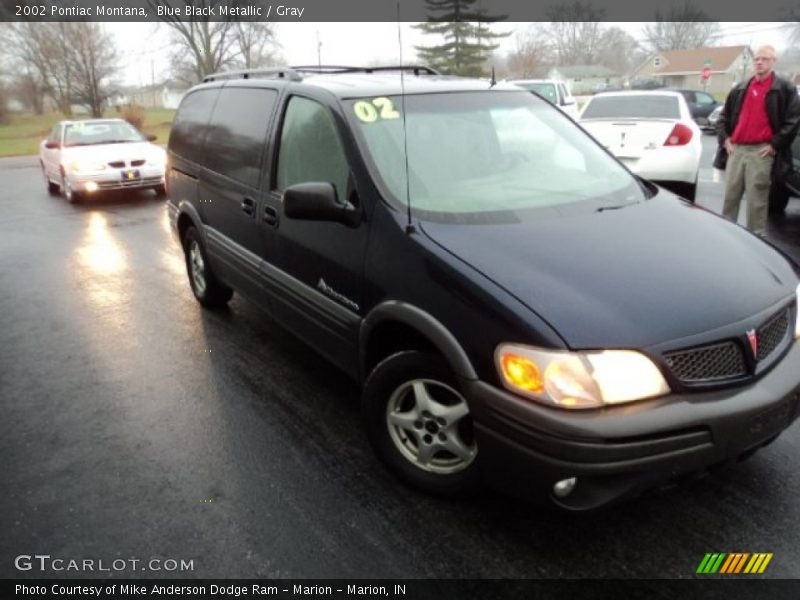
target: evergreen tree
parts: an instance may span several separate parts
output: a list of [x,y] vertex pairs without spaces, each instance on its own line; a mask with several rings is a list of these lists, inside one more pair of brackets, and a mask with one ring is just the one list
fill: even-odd
[[430,46],[415,46],[419,59],[430,66],[448,74],[467,76],[483,76],[483,65],[498,45],[492,41],[507,36],[508,33],[492,33],[488,24],[505,19],[505,16],[487,16],[487,10],[473,6],[479,0],[425,0],[428,10],[428,22],[414,26],[427,34],[444,36],[444,43]]

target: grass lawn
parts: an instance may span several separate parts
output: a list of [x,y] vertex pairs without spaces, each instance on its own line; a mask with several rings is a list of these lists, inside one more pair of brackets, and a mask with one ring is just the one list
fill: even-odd
[[[47,136],[55,123],[65,118],[59,113],[49,113],[42,115],[36,115],[24,113],[12,114],[8,125],[0,125],[0,157],[38,154],[39,143]],[[170,109],[144,109],[145,116],[143,128],[145,134],[156,134],[156,144],[166,144],[175,111]],[[108,118],[114,118],[122,116],[115,110],[111,109],[106,111],[104,116]],[[76,119],[89,118],[79,115]]]

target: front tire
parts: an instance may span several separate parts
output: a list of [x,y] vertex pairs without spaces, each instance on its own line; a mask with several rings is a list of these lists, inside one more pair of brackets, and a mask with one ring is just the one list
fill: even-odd
[[47,190],[50,195],[58,195],[60,192],[60,186],[49,179],[47,172],[45,168],[44,163],[41,163],[43,173],[47,186]]
[[66,175],[62,173],[62,182],[60,187],[65,198],[70,204],[79,204],[83,198],[82,194],[74,190]]
[[478,485],[477,449],[468,405],[451,370],[443,358],[435,354],[419,351],[403,351],[390,356],[376,366],[365,383],[362,404],[362,414],[368,438],[380,458],[404,482],[424,492],[444,496],[463,496],[475,491]]
[[186,266],[192,292],[200,304],[208,308],[218,308],[224,306],[231,299],[233,292],[231,288],[219,282],[211,269],[202,240],[196,228],[189,227],[184,237],[184,247]]

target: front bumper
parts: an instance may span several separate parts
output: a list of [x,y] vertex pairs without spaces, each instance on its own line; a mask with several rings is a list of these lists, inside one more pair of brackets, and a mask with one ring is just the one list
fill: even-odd
[[551,498],[556,504],[570,510],[590,510],[691,474],[702,473],[710,468],[744,456],[771,441],[800,416],[800,343],[794,342],[784,357],[770,372],[749,386],[703,393],[680,394],[614,407],[585,411],[569,411],[551,408],[528,401],[479,381],[465,383],[471,402],[476,438],[486,479],[495,485],[526,496],[540,496],[560,480],[577,477],[577,484],[573,492],[563,499]]
[[[78,192],[91,194],[103,191],[113,190],[154,188],[165,183],[165,172],[163,167],[144,165],[127,169],[107,169],[100,171],[82,173],[70,172],[67,176],[73,189]],[[131,177],[126,176],[127,172],[131,173]]]

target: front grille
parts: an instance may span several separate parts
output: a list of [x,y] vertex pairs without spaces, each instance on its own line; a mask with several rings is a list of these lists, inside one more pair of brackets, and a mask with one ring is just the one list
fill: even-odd
[[710,382],[735,378],[747,375],[747,370],[741,348],[735,341],[727,341],[722,343],[686,350],[669,353],[665,355],[666,363],[679,380],[686,383]]
[[123,161],[112,161],[114,162],[109,162],[108,165],[113,168],[124,168],[125,166],[125,162]]
[[[732,340],[721,341],[704,346],[670,352],[664,355],[665,362],[676,378],[685,384],[712,383],[719,383],[752,375],[753,367],[748,365],[744,353],[746,348],[750,357],[746,339],[738,341]],[[790,309],[784,309],[774,315],[757,329],[757,349],[755,359],[756,363],[760,363],[768,358],[786,342],[790,324]]]
[[108,182],[98,182],[99,189],[103,190],[132,188],[156,186],[161,184],[161,177],[155,177],[153,178],[145,178],[128,181]]
[[766,358],[778,347],[785,337],[789,326],[789,310],[785,310],[775,316],[758,330],[758,343],[757,360],[760,361]]
[[132,161],[131,162],[131,166],[134,167],[141,166],[145,164],[145,160],[134,160]]

